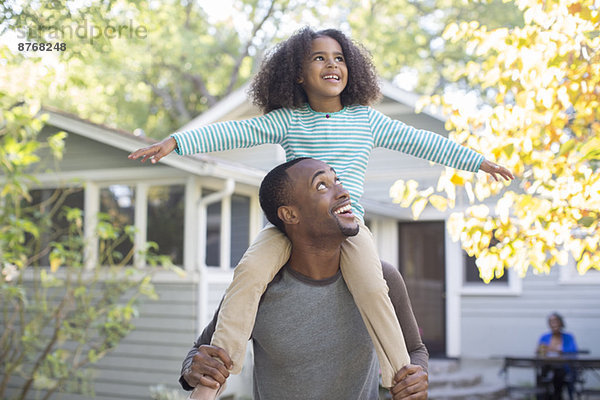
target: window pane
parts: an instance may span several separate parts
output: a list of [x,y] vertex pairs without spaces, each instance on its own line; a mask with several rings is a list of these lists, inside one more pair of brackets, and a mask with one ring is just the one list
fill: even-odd
[[[84,203],[84,193],[83,188],[66,188],[62,189],[41,189],[31,190],[30,193],[32,200],[30,204],[33,208],[33,220],[40,230],[40,241],[39,245],[32,249],[32,254],[29,254],[30,257],[39,252],[45,250],[51,241],[60,242],[65,240],[68,233],[69,224],[65,218],[64,207],[83,209]],[[49,259],[47,253],[37,261],[42,266],[49,266]],[[32,237],[28,237],[27,241],[31,243]]]
[[183,245],[184,223],[184,199],[185,189],[183,185],[173,185],[169,186],[154,186],[149,188],[147,197],[148,201],[147,212],[147,240],[152,241],[157,243],[159,247],[158,253],[170,256],[173,263],[177,265],[183,265]]
[[[465,279],[465,283],[479,283],[484,284],[483,280],[479,277],[479,270],[476,264],[476,257],[470,257],[465,251],[464,253]],[[504,274],[501,278],[495,278],[488,284],[501,284],[505,285],[508,284],[508,273],[506,270]]]
[[247,249],[249,244],[250,204],[250,198],[245,196],[233,195],[231,202],[231,209],[232,213],[231,218],[231,267],[234,268],[239,262],[244,253]]
[[[205,261],[207,266],[220,266],[220,234],[221,212],[221,202],[217,202],[209,205],[207,208],[207,222],[206,245],[206,259]],[[205,190],[207,191],[203,191],[203,197],[215,191]]]
[[[123,229],[126,225],[134,225],[135,190],[133,186],[121,185],[112,185],[107,188],[100,189],[100,211],[109,215],[111,224],[122,234],[124,234]],[[133,264],[133,258],[131,252],[133,247],[133,243],[128,237],[124,236],[115,248],[110,257],[114,263],[118,263],[126,257],[128,257],[126,264],[129,265]]]
[[[465,276],[465,283],[476,283],[485,284],[483,280],[479,277],[479,269],[476,264],[476,257],[471,257],[465,252],[463,252],[463,256],[465,269],[464,278]],[[496,278],[492,279],[489,284],[497,284],[508,285],[508,273],[506,270],[504,274],[501,278]],[[498,240],[493,236],[490,241],[490,247],[498,244]]]

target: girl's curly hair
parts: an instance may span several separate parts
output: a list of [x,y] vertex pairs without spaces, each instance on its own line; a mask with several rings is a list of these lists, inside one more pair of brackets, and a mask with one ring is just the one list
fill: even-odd
[[287,40],[278,44],[275,48],[268,53],[259,71],[252,81],[249,91],[254,103],[266,113],[279,108],[297,108],[308,102],[306,94],[298,80],[302,75],[302,69],[304,61],[309,55],[313,39],[324,36],[331,37],[339,43],[342,49],[348,71],[348,83],[340,95],[342,106],[358,104],[363,105],[368,105],[380,98],[380,91],[377,75],[369,53],[363,46],[351,40],[343,33],[336,29],[328,29],[315,32],[310,27],[305,27],[294,34]]

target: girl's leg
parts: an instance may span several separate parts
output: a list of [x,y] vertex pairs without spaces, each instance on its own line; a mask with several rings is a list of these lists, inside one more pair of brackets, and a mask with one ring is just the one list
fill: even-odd
[[383,386],[388,388],[392,386],[393,377],[398,370],[410,363],[410,359],[402,331],[393,306],[388,295],[388,287],[384,279],[380,260],[377,252],[372,234],[363,223],[359,221],[360,229],[358,235],[351,237],[342,244],[341,268],[344,279],[355,301],[371,337],[380,363]]
[[280,269],[289,260],[291,245],[287,237],[270,223],[260,233],[245,253],[234,271],[233,280],[227,289],[222,302],[211,344],[225,349],[233,361],[232,373],[239,374],[241,371],[246,352],[246,346],[252,332],[260,299],[266,288]]
[[[266,288],[280,269],[289,259],[291,244],[285,235],[269,223],[260,233],[248,249],[235,269],[233,280],[227,289],[218,314],[216,327],[212,337],[211,344],[222,348],[227,351],[233,363],[232,373],[237,375],[241,372],[246,351],[246,346],[252,332],[260,299]],[[213,400],[217,398],[224,386],[216,390],[202,385],[198,385],[187,400]]]

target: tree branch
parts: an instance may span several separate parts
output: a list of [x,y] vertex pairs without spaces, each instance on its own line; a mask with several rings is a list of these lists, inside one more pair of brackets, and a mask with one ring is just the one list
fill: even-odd
[[34,381],[35,374],[42,364],[52,349],[58,339],[59,334],[61,330],[62,312],[67,303],[67,301],[70,297],[70,293],[65,293],[65,295],[55,311],[56,318],[56,322],[54,328],[53,334],[46,346],[42,352],[37,359],[31,371],[31,375],[24,385],[21,391],[21,398],[25,398],[25,396],[29,390]]
[[245,46],[243,51],[239,55],[235,62],[233,69],[231,73],[231,78],[228,86],[224,94],[230,94],[239,79],[239,70],[244,59],[244,58],[248,56],[250,47],[252,45],[252,41],[256,36],[258,32],[273,13],[277,0],[272,0],[268,10],[264,16],[259,22],[254,25],[251,35]]
[[184,123],[190,121],[192,118],[184,103],[181,88],[179,84],[175,83],[174,91],[176,96],[174,100],[174,105],[178,112],[180,116],[180,122]]
[[149,85],[154,93],[163,100],[165,104],[164,108],[167,112],[174,120],[178,121],[179,119],[178,115],[174,111],[170,105],[174,103],[173,99],[170,93],[166,89],[162,89],[155,85],[148,79],[144,78],[143,82]]
[[174,71],[178,73],[187,79],[191,81],[195,89],[200,92],[202,96],[206,98],[209,106],[216,104],[217,98],[210,93],[205,84],[202,76],[190,73],[182,70],[178,65],[170,64],[162,62],[157,65],[160,67],[164,67]]

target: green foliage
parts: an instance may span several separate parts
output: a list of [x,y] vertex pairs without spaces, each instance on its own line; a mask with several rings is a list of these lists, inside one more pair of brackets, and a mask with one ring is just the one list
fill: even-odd
[[[471,61],[458,71],[456,79],[466,79],[472,87],[481,93],[481,108],[468,114],[438,96],[433,102],[444,106],[449,116],[447,127],[452,130],[452,137],[516,172],[519,184],[507,188],[501,183],[490,183],[481,174],[474,179],[471,175],[449,170],[439,180],[437,192],[445,192],[448,203],[454,203],[455,186],[463,187],[472,205],[464,211],[451,216],[449,227],[454,239],[460,239],[463,247],[469,254],[477,256],[482,279],[488,281],[503,274],[505,268],[512,267],[524,275],[531,265],[535,273],[548,272],[555,265],[565,265],[570,255],[574,260],[581,275],[591,268],[600,269],[600,162],[600,91],[600,13],[593,1],[554,0],[550,1],[518,0],[511,4],[522,9],[525,23],[523,27],[491,29],[476,22],[448,25],[444,36],[449,40],[466,43],[477,61]],[[404,190],[404,183],[398,183],[394,189],[395,198],[421,210],[432,197],[434,191]],[[496,202],[493,210],[489,208],[492,198]]]
[[[50,156],[60,156],[66,134],[62,131],[41,142],[36,135],[42,128],[45,117],[37,115],[38,107],[29,107],[27,102],[16,102],[4,93],[0,93],[0,147],[3,189],[0,195],[0,296],[1,311],[0,318],[0,399],[24,399],[32,389],[39,389],[47,400],[57,391],[93,394],[91,366],[113,349],[134,327],[133,322],[137,314],[137,306],[141,298],[157,299],[151,279],[154,268],[141,270],[126,265],[132,254],[114,256],[113,251],[122,241],[131,237],[133,231],[130,226],[123,229],[115,228],[105,216],[99,216],[99,241],[100,249],[97,267],[86,269],[86,246],[83,229],[83,215],[80,209],[60,206],[70,190],[58,191],[48,199],[36,203],[29,190],[36,181],[24,171],[32,171],[40,160],[40,149],[51,148]],[[149,265],[171,268],[169,258],[155,254],[156,245],[148,245],[154,251],[143,251]],[[25,380],[19,391],[8,397],[7,386],[16,376]],[[50,267],[41,266],[43,257],[47,257]]]
[[[9,61],[5,70],[0,72],[0,87],[15,96],[23,95],[23,82],[34,83],[34,89],[46,106],[53,106],[92,121],[132,131],[140,127],[150,136],[161,138],[180,127],[248,80],[259,57],[272,42],[273,35],[277,33],[283,11],[291,8],[289,0],[275,0],[268,2],[245,0],[234,2],[236,11],[247,10],[247,23],[240,27],[231,20],[210,21],[201,6],[191,1],[150,1],[114,0],[82,4],[77,1],[54,2],[20,1],[20,6],[0,5],[0,22],[10,31],[19,33],[21,42],[65,42],[68,50],[62,52],[17,52],[12,49],[3,49]],[[25,77],[17,84],[14,80],[15,75]]]
[[455,73],[472,58],[466,51],[466,42],[453,41],[443,36],[444,28],[450,23],[477,21],[491,28],[519,26],[523,24],[522,12],[505,1],[499,0],[468,1],[460,0],[438,0],[424,1],[402,0],[356,0],[351,3],[348,19],[352,32],[352,37],[362,43],[372,53],[375,65],[382,76],[390,80],[397,78],[397,83],[402,86],[407,85],[419,93],[441,92],[448,83],[454,81]]

